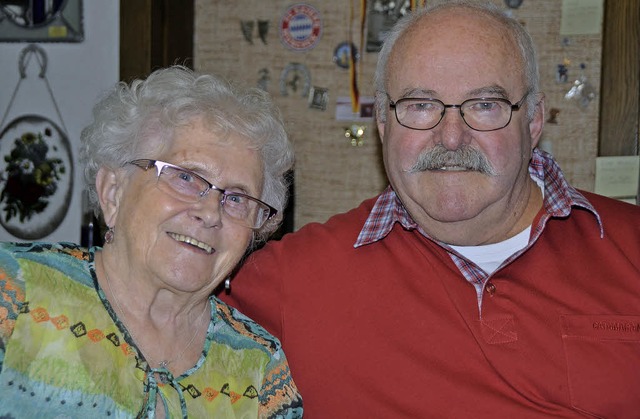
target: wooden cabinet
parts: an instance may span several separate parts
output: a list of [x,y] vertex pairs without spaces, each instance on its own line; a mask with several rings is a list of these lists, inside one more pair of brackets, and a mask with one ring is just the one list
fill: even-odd
[[603,33],[599,143],[598,155],[603,156],[634,155],[639,154],[640,108],[640,0],[606,0]]
[[155,69],[175,64],[182,64],[193,69],[194,7],[194,0],[120,0],[120,79],[126,81],[146,76]]

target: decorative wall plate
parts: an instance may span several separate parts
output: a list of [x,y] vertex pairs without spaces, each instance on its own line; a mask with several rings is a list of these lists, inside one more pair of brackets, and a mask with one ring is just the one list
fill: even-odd
[[69,141],[65,133],[55,124],[47,118],[37,115],[25,115],[12,120],[0,134],[0,225],[15,237],[26,240],[33,240],[42,238],[53,232],[62,222],[69,208],[73,187],[74,171],[72,155]]
[[357,47],[352,43],[346,41],[339,44],[334,50],[333,60],[339,68],[349,69],[351,63],[351,59],[353,55],[353,62],[356,62],[359,60],[360,56],[358,52]]
[[300,63],[289,63],[283,70],[280,77],[280,92],[282,96],[288,96],[290,91],[294,94],[299,93],[303,97],[308,97],[311,85],[311,76],[308,67]]
[[82,42],[84,38],[83,23],[82,0],[54,0],[50,1],[0,0],[0,42]]
[[300,3],[293,5],[286,10],[280,22],[280,36],[282,44],[293,51],[306,51],[315,47],[320,39],[322,31],[322,21],[318,10],[307,4]]

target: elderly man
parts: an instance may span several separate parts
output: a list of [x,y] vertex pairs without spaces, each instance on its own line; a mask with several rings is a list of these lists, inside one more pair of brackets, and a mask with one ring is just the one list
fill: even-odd
[[229,298],[281,339],[290,359],[293,375],[305,399],[305,418],[507,418],[638,417],[640,402],[640,208],[572,188],[551,156],[536,149],[544,124],[544,97],[540,92],[534,48],[526,30],[495,7],[456,2],[418,11],[398,23],[380,51],[376,76],[377,120],[390,187],[380,195],[322,224],[310,224],[253,254],[235,279]]

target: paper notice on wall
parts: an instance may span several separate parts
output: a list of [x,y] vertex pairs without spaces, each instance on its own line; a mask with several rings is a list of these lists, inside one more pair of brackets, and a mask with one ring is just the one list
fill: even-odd
[[603,0],[562,0],[562,10],[560,35],[577,35],[598,34],[601,32],[604,7]]
[[374,115],[374,97],[360,97],[360,108],[359,112],[354,113],[352,107],[351,98],[347,96],[342,96],[337,98],[336,107],[336,120],[341,121],[373,121]]
[[610,197],[619,198],[628,202],[637,202],[640,178],[640,156],[610,156],[605,157],[596,157],[596,170],[595,193]]

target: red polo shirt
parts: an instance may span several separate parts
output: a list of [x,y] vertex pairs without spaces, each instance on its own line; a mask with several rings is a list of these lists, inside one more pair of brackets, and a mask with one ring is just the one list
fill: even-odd
[[[231,296],[221,296],[281,339],[297,384],[305,403],[305,418],[549,418],[585,417],[640,418],[640,208],[596,195],[577,192],[567,184],[550,156],[536,151],[529,173],[545,183],[545,203],[534,223],[529,246],[506,261],[494,274],[488,275],[448,247],[421,234],[390,190],[345,214],[337,215],[324,224],[310,224],[253,254],[233,282]],[[481,314],[473,281],[490,281],[493,287],[485,287]]]

